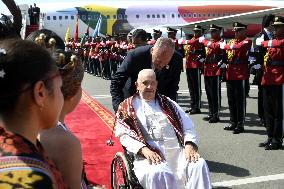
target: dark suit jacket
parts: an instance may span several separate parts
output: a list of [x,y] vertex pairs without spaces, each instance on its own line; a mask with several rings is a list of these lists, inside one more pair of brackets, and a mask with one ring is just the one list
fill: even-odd
[[[255,55],[257,63],[263,66],[264,62],[264,57],[268,49],[260,46],[256,46],[255,43],[256,39],[264,34],[264,40],[269,40],[269,38],[266,32],[264,31],[263,31],[257,34],[256,35],[253,42],[254,42],[254,46],[257,47],[253,50],[255,50]],[[262,68],[255,71],[255,76],[253,80],[253,84],[260,85],[261,85],[261,82],[263,74],[263,70]]]
[[[145,46],[139,47],[129,52],[119,68],[115,74],[111,82],[110,88],[110,92],[112,96],[112,103],[114,111],[116,112],[119,105],[124,99],[131,96],[136,92],[136,88],[135,83],[137,79],[139,71],[146,69],[151,69],[152,61],[152,57],[150,51],[153,46]],[[158,82],[158,89],[159,93],[169,97],[174,100],[176,100],[181,71],[183,66],[183,60],[181,55],[176,51],[170,61],[168,69],[164,67],[161,71],[156,71],[156,74]]]

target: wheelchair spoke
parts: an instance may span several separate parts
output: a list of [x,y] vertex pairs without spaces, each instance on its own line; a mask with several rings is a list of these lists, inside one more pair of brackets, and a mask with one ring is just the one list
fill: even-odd
[[117,157],[114,159],[113,168],[113,185],[114,185],[116,189],[125,189],[129,188],[129,185],[127,177],[127,172],[125,166],[121,157]]

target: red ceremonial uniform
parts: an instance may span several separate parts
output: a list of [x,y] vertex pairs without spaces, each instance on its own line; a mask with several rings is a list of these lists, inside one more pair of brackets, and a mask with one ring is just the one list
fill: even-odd
[[186,68],[201,68],[201,63],[197,60],[199,55],[201,54],[197,53],[198,51],[202,51],[204,47],[202,43],[199,43],[199,38],[194,38],[196,39],[187,40],[186,44],[189,45],[190,45],[190,50],[188,54],[187,53],[186,62]]
[[202,42],[204,46],[206,46],[208,49],[206,55],[207,55],[206,58],[204,66],[204,70],[203,72],[204,76],[219,76],[220,74],[220,68],[218,65],[218,64],[222,59],[225,54],[222,52],[225,50],[220,49],[220,42],[223,42],[223,39],[217,40],[212,39],[211,41],[207,41],[205,38]]
[[266,48],[268,48],[268,57],[264,58],[266,59],[264,63],[264,71],[261,83],[263,85],[280,85],[284,84],[284,39],[273,39],[275,40],[264,41],[262,42],[262,46]]
[[[248,51],[251,49],[252,41],[248,38],[245,39],[241,41],[239,40],[233,40],[235,41],[231,44],[226,44],[224,48],[226,50],[231,51],[232,55],[231,59],[229,58],[227,67],[226,78],[228,80],[246,80],[249,78],[248,61]],[[230,54],[230,52],[227,53]]]

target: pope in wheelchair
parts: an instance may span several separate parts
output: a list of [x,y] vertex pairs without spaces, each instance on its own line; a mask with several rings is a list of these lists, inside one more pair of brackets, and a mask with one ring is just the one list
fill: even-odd
[[177,103],[164,96],[157,93],[157,84],[155,72],[151,69],[144,69],[139,72],[136,84],[137,88],[137,93],[131,97],[125,100],[120,105],[116,117],[115,135],[120,138],[121,143],[127,151],[134,153],[133,170],[141,186],[145,189],[211,189],[211,185],[208,166],[203,158],[201,158],[198,152],[197,139],[192,120],[188,116]]

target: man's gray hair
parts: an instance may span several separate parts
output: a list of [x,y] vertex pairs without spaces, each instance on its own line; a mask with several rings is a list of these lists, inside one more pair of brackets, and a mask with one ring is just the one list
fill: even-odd
[[175,44],[172,39],[168,38],[161,37],[159,38],[158,38],[154,46],[155,49],[170,49],[175,50]]
[[155,77],[156,79],[156,75],[153,69],[145,69],[141,70],[138,74],[138,75],[137,81],[142,79],[140,78],[145,75],[149,75]]

